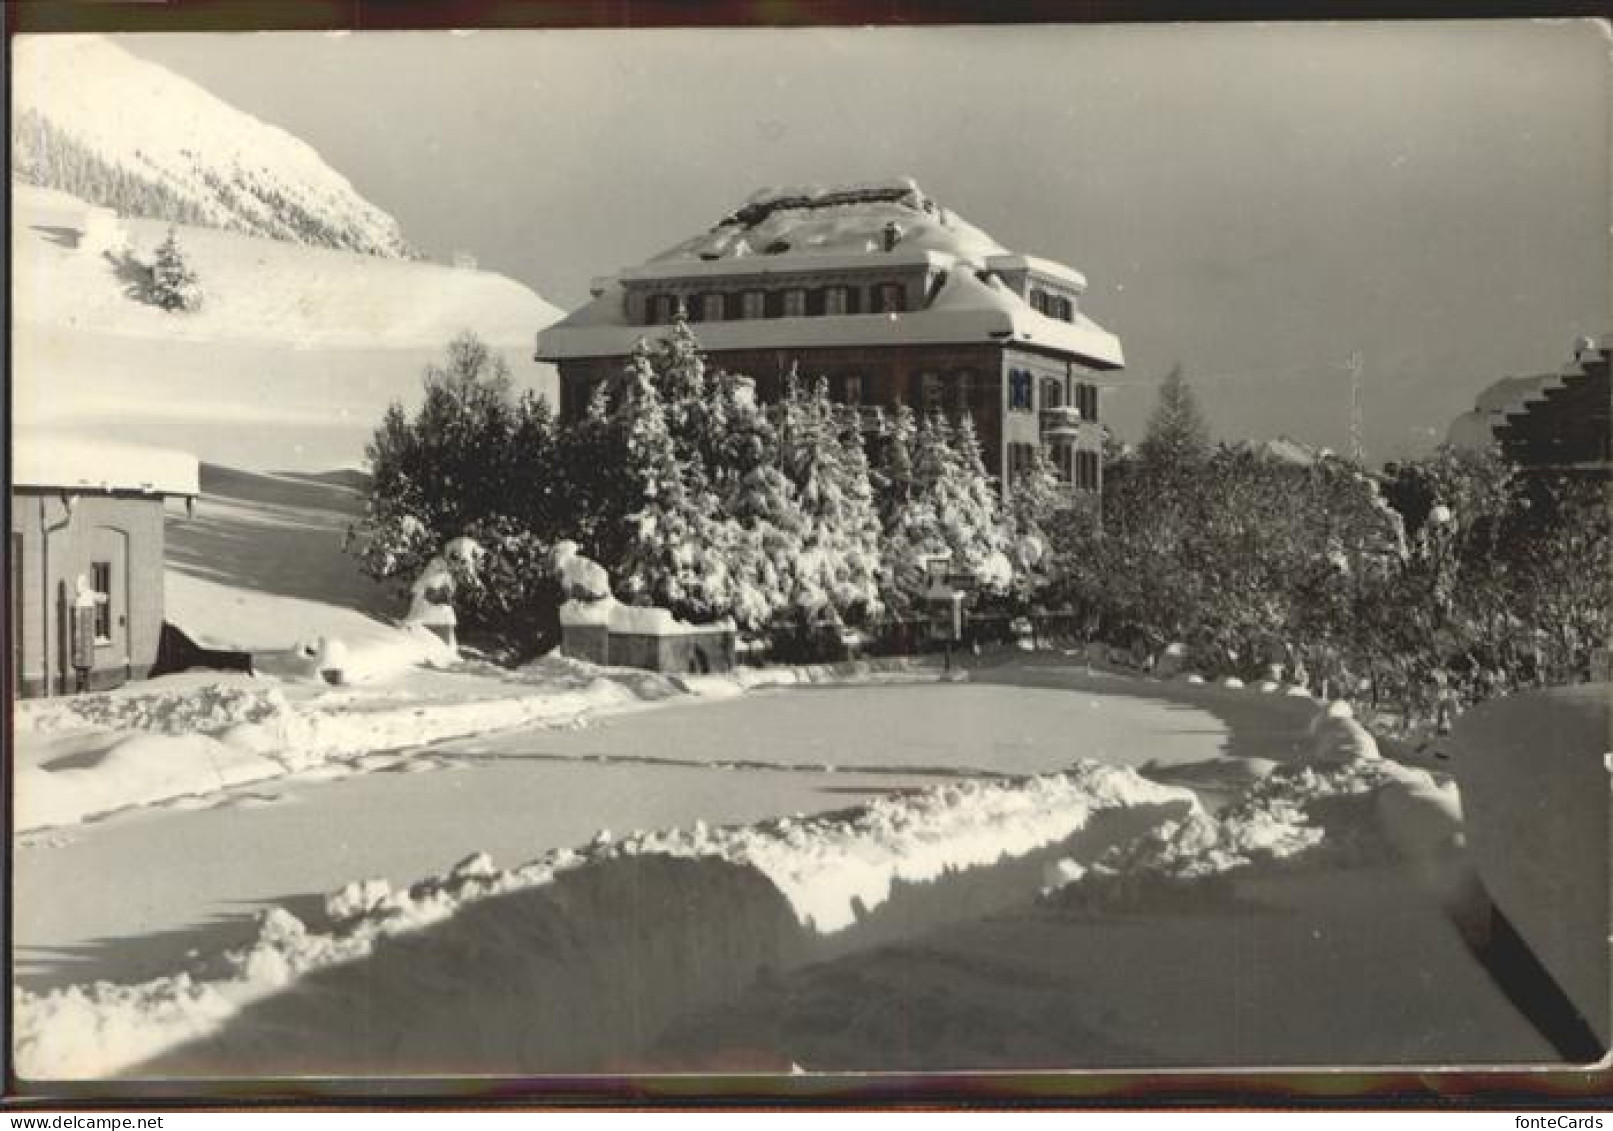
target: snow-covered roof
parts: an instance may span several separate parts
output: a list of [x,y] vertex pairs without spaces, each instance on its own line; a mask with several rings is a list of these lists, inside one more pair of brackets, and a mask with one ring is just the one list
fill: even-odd
[[[825,188],[815,186],[765,189],[710,230],[620,273],[615,281],[596,280],[594,299],[538,334],[537,358],[544,361],[627,355],[640,337],[665,333],[665,328],[631,324],[627,318],[623,284],[649,280],[733,278],[919,266],[946,279],[924,308],[896,314],[833,315],[701,322],[695,332],[707,350],[964,343],[976,341],[1012,342],[1073,354],[1100,368],[1117,368],[1125,364],[1120,340],[1082,314],[1070,323],[1043,315],[991,273],[1025,270],[1082,290],[1086,279],[1077,271],[1049,260],[1011,253],[988,235],[929,198],[909,177]],[[887,234],[895,235],[895,246],[885,251]]]
[[195,456],[181,452],[72,436],[16,435],[12,449],[12,486],[80,491],[133,492],[156,495],[199,496],[199,464]]

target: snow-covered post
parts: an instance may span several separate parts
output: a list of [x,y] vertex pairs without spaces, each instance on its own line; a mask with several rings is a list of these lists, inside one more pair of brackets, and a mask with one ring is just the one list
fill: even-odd
[[963,612],[964,590],[954,584],[948,573],[954,556],[949,552],[921,554],[920,558],[932,581],[926,592],[926,601],[930,608],[932,631],[943,640],[945,649],[944,672],[951,673],[953,647],[963,639]]
[[569,657],[600,664],[609,663],[609,615],[616,602],[612,594],[608,573],[602,566],[580,553],[576,542],[564,540],[555,544],[551,552],[551,564],[560,583],[565,600],[560,611],[563,652]]
[[472,584],[477,583],[480,560],[484,551],[473,538],[459,537],[449,541],[441,553],[429,561],[411,587],[411,605],[404,623],[425,627],[451,647],[457,647],[456,635],[457,619],[453,601],[458,582],[456,571]]
[[88,690],[90,672],[94,665],[97,607],[107,602],[107,595],[93,590],[85,575],[79,573],[75,582],[75,592],[70,609],[70,660],[76,676],[76,690],[81,693]]

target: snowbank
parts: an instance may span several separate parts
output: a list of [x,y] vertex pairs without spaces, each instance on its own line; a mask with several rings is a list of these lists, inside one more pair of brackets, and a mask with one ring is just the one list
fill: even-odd
[[1459,718],[1452,735],[1453,763],[1467,814],[1468,834],[1476,867],[1495,902],[1594,1029],[1605,1047],[1609,1040],[1609,860],[1610,808],[1613,804],[1606,753],[1613,730],[1613,685],[1598,683],[1521,694],[1483,704]]
[[1283,765],[1256,779],[1236,802],[1217,815],[1198,807],[1180,820],[1168,821],[1130,843],[1116,846],[1088,867],[1063,861],[1048,872],[1048,893],[1067,906],[1082,908],[1124,906],[1159,897],[1193,900],[1195,882],[1216,882],[1231,873],[1260,866],[1350,862],[1382,858],[1398,847],[1405,855],[1425,851],[1436,841],[1448,842],[1452,831],[1443,818],[1434,822],[1444,833],[1431,835],[1425,813],[1414,822],[1402,820],[1402,812],[1391,803],[1386,814],[1381,803],[1385,790],[1444,795],[1428,774],[1380,761],[1359,760],[1341,765]]
[[[559,875],[628,858],[653,855],[720,861],[762,873],[783,894],[803,926],[820,933],[842,930],[887,899],[895,882],[922,883],[954,871],[984,866],[1062,841],[1100,811],[1142,805],[1193,804],[1191,793],[1148,782],[1128,769],[1083,762],[1066,773],[1012,781],[968,782],[880,800],[859,810],[808,819],[782,819],[751,826],[635,833],[617,842],[605,831],[584,849],[556,851],[520,868],[500,871],[484,853],[471,856],[447,873],[400,891],[379,880],[354,881],[325,900],[326,930],[313,929],[282,907],[267,912],[254,944],[222,956],[211,974],[182,973],[129,987],[101,983],[37,993],[15,992],[15,1049],[19,1073],[29,1079],[95,1078],[129,1069],[183,1042],[215,1032],[248,1005],[316,970],[370,958],[381,940],[444,921],[480,899],[550,885]],[[463,978],[464,955],[453,945],[423,954],[450,965]],[[511,933],[480,940],[478,946],[526,948],[530,941]],[[525,962],[523,954],[480,954],[478,963]],[[430,978],[429,966],[415,973]]]
[[946,872],[989,865],[1063,840],[1084,826],[1095,810],[1142,804],[1195,803],[1189,791],[1148,781],[1129,770],[1086,761],[1067,773],[1005,782],[968,781],[939,787],[917,795],[879,800],[847,819],[830,816],[797,822],[787,818],[752,828],[710,830],[699,823],[691,830],[635,836],[622,843],[621,852],[717,857],[756,868],[770,879],[788,899],[802,923],[822,933],[842,930],[888,899],[894,882],[930,882]]

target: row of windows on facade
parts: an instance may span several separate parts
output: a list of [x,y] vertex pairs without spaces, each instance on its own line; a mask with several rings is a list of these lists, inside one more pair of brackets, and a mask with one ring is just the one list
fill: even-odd
[[[1035,374],[1027,370],[1015,369],[1009,372],[1009,410],[1015,412],[1034,412],[1037,408],[1035,392],[1038,381]],[[1074,389],[1074,396],[1071,402],[1084,421],[1097,421],[1099,414],[1097,386],[1079,382]],[[1062,383],[1055,379],[1043,378],[1040,382],[1042,394],[1040,408],[1045,409],[1062,407],[1065,403]]]
[[[1078,489],[1095,490],[1099,489],[1100,453],[1088,450],[1076,450],[1067,457],[1055,457],[1054,464],[1057,474]],[[1010,482],[1031,468],[1036,449],[1034,445],[1026,443],[1010,443],[1008,447],[1008,473]],[[1071,462],[1066,464],[1063,458],[1070,458]]]
[[[973,370],[959,370],[946,375],[934,372],[921,373],[918,378],[917,406],[922,413],[972,411],[979,407],[975,392],[980,386]],[[1010,411],[1035,411],[1034,375],[1027,371],[1013,370],[1010,374]],[[837,400],[847,405],[862,405],[865,399],[866,383],[863,375],[847,374],[832,379],[830,387]],[[1084,421],[1098,420],[1098,388],[1081,382],[1075,386],[1073,402]],[[1063,384],[1055,379],[1042,379],[1041,408],[1060,407],[1064,402]]]
[[[946,374],[932,371],[918,374],[915,406],[921,414],[974,412],[982,407],[976,393],[983,387],[975,370],[962,369]],[[842,404],[860,406],[869,403],[870,382],[863,374],[839,374],[828,379],[831,398]],[[1036,378],[1030,371],[1012,370],[1009,376],[1009,409],[1015,412],[1034,412],[1036,407],[1034,389]],[[1083,421],[1098,420],[1098,390],[1096,386],[1080,383],[1075,386],[1073,402]],[[1064,403],[1063,384],[1055,379],[1043,378],[1041,404],[1043,409],[1058,407]],[[598,383],[596,379],[575,402],[579,407],[587,402]]]
[[[855,314],[863,312],[864,288],[844,285],[816,288],[756,289],[739,292],[703,292],[686,299],[674,294],[650,295],[647,317],[651,325],[671,324],[682,303],[686,319],[695,322]],[[899,284],[885,283],[868,288],[868,313],[901,313],[906,310],[906,289]],[[1068,322],[1074,321],[1074,306],[1070,299],[1033,289],[1029,301],[1032,307],[1046,316]]]
[[[671,324],[681,306],[690,322],[710,322],[730,320],[757,320],[768,318],[855,314],[863,312],[863,287],[831,286],[821,288],[790,288],[779,290],[748,290],[736,293],[706,292],[692,296],[687,300],[675,295],[659,294],[650,296],[647,316],[649,324]],[[879,284],[869,288],[867,313],[891,313],[906,311],[906,290],[900,284]]]

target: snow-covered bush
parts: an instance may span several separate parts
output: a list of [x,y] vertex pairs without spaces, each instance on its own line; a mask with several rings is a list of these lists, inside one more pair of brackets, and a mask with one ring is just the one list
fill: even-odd
[[445,364],[427,367],[423,402],[412,416],[396,401],[388,409],[367,450],[373,472],[364,516],[349,532],[348,547],[369,577],[399,582],[400,599],[423,566],[453,538],[470,535],[486,550],[475,584],[459,585],[455,600],[465,635],[522,655],[544,650],[557,639],[559,590],[546,561],[560,518],[560,488],[554,472],[559,460],[554,423],[546,402],[530,393],[515,395],[505,361],[468,332],[449,344]]
[[1613,634],[1613,590],[1602,571],[1586,568],[1609,555],[1609,486],[1601,481],[1509,469],[1497,454],[1445,450],[1372,473],[1353,462],[1323,453],[1308,462],[1289,461],[1249,447],[1203,448],[1185,384],[1173,380],[1151,426],[1173,433],[1107,465],[1100,527],[1054,522],[1051,534],[1059,575],[1054,589],[1102,639],[1150,657],[1172,640],[1189,643],[1191,667],[1212,675],[1266,679],[1275,664],[1284,676],[1333,695],[1364,695],[1410,722],[1443,718],[1463,704],[1528,684],[1574,681],[1588,677],[1593,651]]

